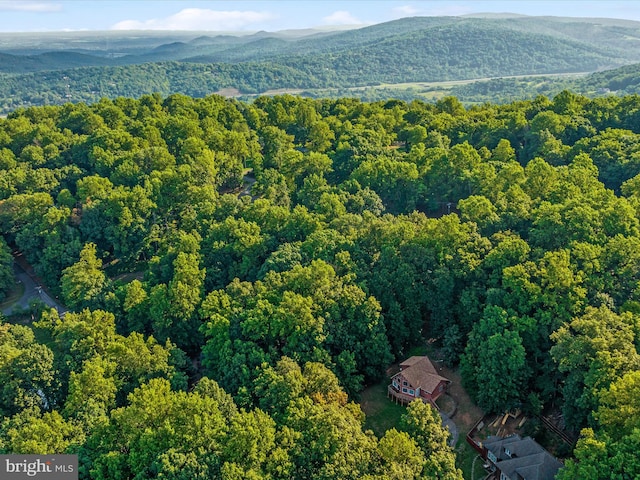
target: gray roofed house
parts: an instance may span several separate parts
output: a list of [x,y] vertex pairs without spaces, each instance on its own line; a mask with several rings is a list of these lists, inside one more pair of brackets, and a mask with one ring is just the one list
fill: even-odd
[[518,434],[503,438],[497,437],[491,437],[484,442],[483,446],[486,450],[486,457],[495,467],[500,480],[553,480],[557,472],[563,465],[548,452],[530,437],[521,438]]

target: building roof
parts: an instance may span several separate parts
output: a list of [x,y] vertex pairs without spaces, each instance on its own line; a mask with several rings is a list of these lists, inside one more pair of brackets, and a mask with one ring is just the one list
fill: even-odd
[[[518,434],[503,438],[499,437],[491,437],[484,442],[484,446],[495,455],[498,461],[507,460],[516,457],[522,457],[537,454],[545,451],[543,447],[541,446],[530,437],[521,438]],[[505,453],[508,449],[509,454]]]
[[499,468],[506,476],[513,479],[520,478],[527,480],[553,480],[559,470],[563,465],[545,450],[543,452],[523,457],[517,457],[499,462]]
[[421,364],[421,368],[422,368],[433,374],[437,374],[437,371],[430,360],[427,356],[412,356],[405,360],[400,364],[400,369],[403,370],[407,368],[417,364]]
[[558,470],[562,467],[561,463],[530,437],[521,438],[518,434],[505,438],[491,437],[482,444],[497,458],[496,466],[509,478],[521,478],[525,480],[553,480]]
[[450,384],[450,380],[437,374],[437,371],[427,356],[413,356],[406,360],[400,364],[401,372],[396,375],[401,375],[415,388],[419,388],[431,394],[435,391],[442,380]]

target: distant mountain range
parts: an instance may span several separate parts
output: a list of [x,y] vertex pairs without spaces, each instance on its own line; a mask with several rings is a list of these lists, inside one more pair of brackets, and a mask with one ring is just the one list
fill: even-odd
[[340,89],[412,82],[436,82],[514,76],[602,71],[640,62],[640,22],[622,20],[524,16],[487,14],[461,17],[416,17],[350,30],[308,30],[277,32],[259,32],[248,35],[216,34],[209,32],[86,32],[27,34],[0,34],[0,110],[6,111],[22,105],[58,103],[66,101],[92,101],[105,96],[136,96],[157,91],[163,94],[178,93],[201,96],[228,88],[239,94],[258,94],[277,89],[301,90]]

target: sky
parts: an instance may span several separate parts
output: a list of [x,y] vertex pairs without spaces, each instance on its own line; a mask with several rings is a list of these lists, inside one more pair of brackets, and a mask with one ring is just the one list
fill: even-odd
[[517,0],[488,1],[480,0],[346,0],[342,1],[320,0],[234,1],[212,0],[38,0],[0,0],[0,32],[70,31],[95,30],[189,30],[231,32],[273,31],[347,25],[369,25],[411,16],[461,15],[475,13],[516,13],[528,15],[545,15],[616,18],[640,21],[640,0],[618,1],[539,0],[535,1]]

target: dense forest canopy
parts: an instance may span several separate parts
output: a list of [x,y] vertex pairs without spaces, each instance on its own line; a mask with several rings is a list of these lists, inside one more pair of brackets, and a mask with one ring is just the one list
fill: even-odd
[[499,413],[518,407],[531,416],[560,405],[569,429],[583,434],[560,478],[636,478],[640,470],[634,455],[640,445],[639,383],[640,352],[640,96],[588,99],[565,90],[553,98],[465,108],[454,96],[435,103],[313,99],[282,95],[245,103],[212,95],[201,98],[156,95],[16,110],[0,123],[0,290],[5,294],[12,287],[11,250],[20,251],[53,293],[72,311],[63,316],[45,309],[31,326],[0,323],[1,450],[21,453],[78,452],[83,478],[462,478],[437,415],[427,405],[411,405],[400,427],[379,438],[363,428],[363,413],[354,401],[365,386],[380,380],[388,366],[426,338],[434,339],[451,365],[459,364],[465,386],[483,411]]

